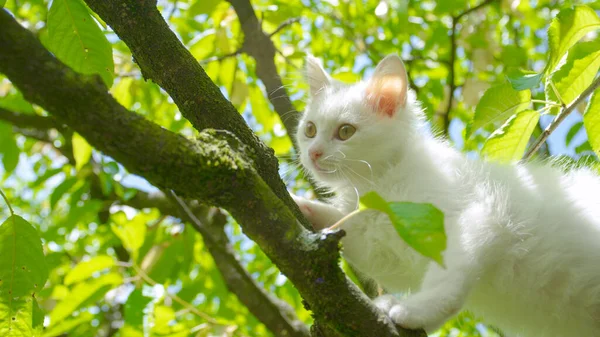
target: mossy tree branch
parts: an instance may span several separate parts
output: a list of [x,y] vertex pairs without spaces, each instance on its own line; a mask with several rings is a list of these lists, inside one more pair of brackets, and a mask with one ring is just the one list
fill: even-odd
[[[263,179],[254,166],[269,152],[257,152],[258,148],[249,147],[238,141],[228,133],[208,130],[201,133],[198,141],[192,141],[171,132],[122,107],[108,92],[99,77],[77,74],[54,58],[29,31],[22,27],[4,10],[0,11],[0,72],[4,73],[29,101],[39,105],[87,139],[94,147],[117,160],[130,171],[141,175],[156,186],[175,191],[179,194],[225,208],[240,224],[245,233],[260,246],[267,255],[292,282],[314,312],[316,319],[346,336],[400,336],[390,319],[374,308],[367,298],[347,279],[338,266],[339,254],[337,250],[341,232],[324,235],[311,233],[299,225],[296,216]],[[409,336],[408,332],[401,331],[403,336]],[[253,134],[249,143],[256,140]],[[141,6],[146,6],[146,2],[139,2]],[[229,109],[230,103],[223,108]]]
[[167,23],[156,7],[156,1],[122,0],[84,0],[88,5],[108,24],[129,48],[145,79],[154,81],[168,93],[176,104],[184,117],[199,131],[208,128],[231,131],[244,144],[254,151],[258,157],[255,163],[257,171],[274,192],[294,213],[307,228],[309,225],[295,205],[278,174],[278,163],[273,150],[265,146],[249,128],[237,110],[223,95],[220,90],[211,80],[197,61],[169,28]]
[[[237,259],[224,230],[226,219],[224,214],[217,208],[207,206],[194,202],[189,206],[186,202],[184,211],[160,192],[150,193],[138,191],[133,198],[122,201],[116,193],[106,196],[101,192],[100,181],[96,174],[90,177],[93,197],[107,201],[111,204],[120,204],[129,206],[137,209],[154,208],[158,209],[162,214],[180,218],[201,234],[208,250],[215,261],[216,266],[220,272],[226,285],[250,311],[257,318],[270,330],[277,336],[304,337],[309,335],[308,329],[296,316],[289,304],[269,294],[254,280]],[[54,117],[49,117],[16,113],[11,111],[0,108],[0,120],[10,123],[16,128],[18,132],[27,137],[32,137],[32,134],[44,134],[58,125]],[[60,150],[62,154],[74,165],[73,156],[69,147],[68,152]],[[52,145],[54,140],[49,135],[47,139],[34,138]],[[98,214],[102,216],[108,210],[108,206]],[[26,132],[19,128],[27,128]],[[61,125],[61,130],[67,129]]]

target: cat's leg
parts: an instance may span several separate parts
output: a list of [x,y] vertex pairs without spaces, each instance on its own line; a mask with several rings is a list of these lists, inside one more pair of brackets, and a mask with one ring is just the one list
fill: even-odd
[[328,227],[332,225],[343,217],[343,214],[333,206],[319,201],[315,201],[293,195],[292,196],[294,200],[304,215],[311,223],[315,230],[320,230]]
[[423,328],[428,332],[433,332],[443,325],[447,320],[461,311],[472,284],[476,277],[474,271],[466,268],[449,267],[445,269],[432,262],[427,271],[420,290],[404,299],[398,299],[391,295],[385,295],[375,299],[375,304],[382,310],[397,324],[403,327],[411,329]]

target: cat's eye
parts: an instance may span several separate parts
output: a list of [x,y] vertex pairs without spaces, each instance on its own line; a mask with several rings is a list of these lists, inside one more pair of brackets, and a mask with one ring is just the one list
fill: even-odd
[[317,133],[316,126],[311,122],[307,122],[304,132],[306,137],[311,138],[315,137],[316,133]]
[[343,124],[343,125],[339,127],[338,131],[338,135],[337,135],[340,140],[346,140],[353,136],[356,131],[355,127],[349,124]]

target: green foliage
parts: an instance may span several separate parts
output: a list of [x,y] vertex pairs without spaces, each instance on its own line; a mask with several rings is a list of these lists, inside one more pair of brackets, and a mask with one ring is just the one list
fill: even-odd
[[376,210],[387,214],[392,224],[402,239],[411,247],[416,251],[427,257],[431,258],[439,264],[444,265],[443,260],[442,253],[446,248],[446,236],[444,230],[444,214],[432,204],[421,204],[406,202],[388,202],[375,192],[368,192],[360,198],[360,210]]
[[74,133],[72,138],[73,154],[74,158],[76,162],[76,168],[78,171],[90,160],[92,153],[92,147],[88,144],[86,140],[77,133]]
[[113,68],[112,47],[90,14],[87,8],[81,0],[54,0],[50,8],[47,21],[48,33],[48,47],[60,60],[75,70],[85,74],[99,74],[107,87],[111,87],[113,80]]
[[467,135],[482,127],[505,122],[508,118],[525,109],[530,105],[531,98],[531,94],[529,90],[518,91],[512,88],[509,82],[491,88],[486,91],[477,105],[472,123],[467,131]]
[[597,90],[592,96],[586,110],[585,110],[583,122],[588,135],[589,135],[589,142],[592,148],[596,153],[596,154],[600,155],[600,94]]
[[[101,153],[96,151],[78,134],[60,127],[47,130],[12,125],[0,115],[0,187],[8,193],[15,209],[39,226],[46,258],[36,249],[37,258],[27,258],[26,267],[34,271],[32,264],[47,263],[48,281],[42,280],[43,266],[35,269],[36,278],[15,285],[24,295],[8,304],[7,297],[0,296],[0,336],[104,336],[117,326],[116,336],[149,336],[170,335],[268,336],[272,335],[229,290],[199,234],[172,217],[157,210],[162,206],[145,192],[156,190]],[[441,130],[450,95],[454,94],[449,137],[462,151],[502,163],[518,161],[532,139],[541,135],[540,115],[562,111],[551,82],[565,104],[572,102],[597,76],[600,68],[598,2],[526,1],[490,3],[461,17],[456,28],[456,45],[451,45],[452,19],[483,2],[475,0],[429,1],[305,1],[259,0],[251,2],[266,34],[279,30],[271,38],[278,52],[273,60],[296,110],[304,111],[307,88],[302,72],[306,51],[322,58],[335,80],[351,83],[370,73],[379,60],[389,53],[400,53],[405,60],[412,86],[433,127]],[[196,132],[181,115],[178,108],[157,84],[145,80],[128,47],[80,0],[0,0],[2,5],[31,30],[62,61],[83,74],[99,74],[109,91],[123,106],[172,131],[192,138]],[[257,62],[244,53],[230,56],[241,48],[244,38],[238,18],[228,1],[162,0],[157,4],[172,29],[264,142],[273,149],[289,172],[282,172],[291,191],[305,191],[311,187],[297,169],[289,133],[282,125],[291,112],[276,113],[268,95],[276,102],[284,98],[284,88],[269,93],[257,75]],[[444,245],[443,216],[430,205],[387,202],[367,197],[366,204],[385,211],[392,219],[400,235],[418,251],[440,262]],[[600,96],[597,92],[576,107],[568,134],[537,154],[542,157],[564,154],[574,166],[596,167],[600,150]],[[311,318],[296,290],[255,244],[248,240],[230,217],[224,227],[233,249],[251,275],[265,290],[290,304],[299,318],[310,325]],[[48,116],[48,112],[27,102],[9,81],[0,76],[0,108],[34,117]],[[438,331],[440,336],[495,336],[477,317],[464,313]],[[16,244],[17,252],[40,248],[38,233],[30,227],[16,226],[38,245]],[[16,218],[4,211],[0,230]],[[194,307],[200,315],[172,298],[173,294]],[[448,92],[452,68],[456,92]],[[452,48],[456,48],[455,63],[450,65]],[[19,327],[7,333],[7,324]],[[0,273],[12,272],[3,264]],[[8,284],[3,274],[0,289]],[[582,123],[575,117],[585,111]],[[7,255],[1,252],[0,260],[6,262]],[[38,288],[25,289],[36,281]]]
[[38,335],[38,329],[40,321],[38,314],[34,321],[34,314],[37,314],[36,294],[42,289],[48,277],[48,269],[42,249],[41,242],[36,229],[28,222],[18,215],[13,214],[0,225],[0,335],[14,337],[21,336],[26,337]]
[[576,43],[589,32],[600,28],[600,19],[591,7],[584,6],[576,6],[573,8],[567,8],[562,10],[551,23],[548,30],[548,35],[550,51],[549,71],[553,71],[566,52]]
[[504,163],[508,163],[517,161],[521,159],[524,153],[532,133],[536,126],[540,117],[538,112],[531,110],[525,110],[513,115],[498,129],[491,134],[484,144],[481,152],[487,159]]
[[[589,41],[577,44],[570,49],[564,63],[560,64],[555,72],[548,77],[548,81],[553,82],[554,88],[546,85],[546,98],[550,101],[561,102],[568,105],[576,98],[591,84],[595,77],[600,66],[600,41]],[[554,90],[558,91],[558,98]]]
[[15,137],[12,130],[12,125],[0,122],[0,144],[2,144],[2,147],[0,147],[0,155],[2,155],[2,163],[6,172],[10,173],[16,169],[19,160],[19,156],[20,150],[16,142]]

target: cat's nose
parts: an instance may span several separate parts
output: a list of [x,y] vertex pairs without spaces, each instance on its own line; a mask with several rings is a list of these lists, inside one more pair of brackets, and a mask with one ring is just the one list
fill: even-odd
[[309,153],[310,158],[314,161],[315,161],[320,158],[323,154],[323,152],[319,150],[310,150]]

